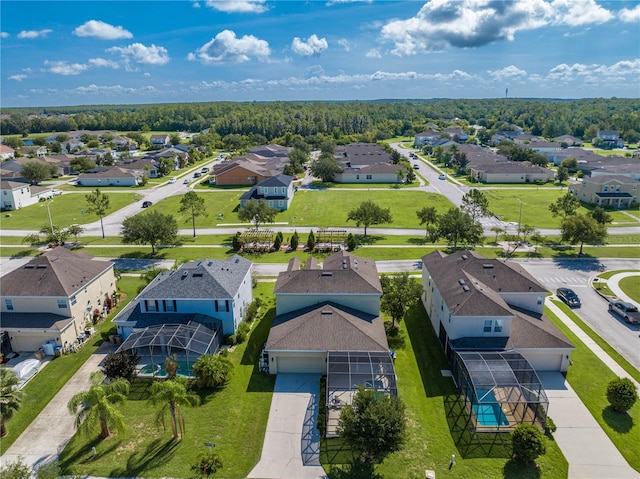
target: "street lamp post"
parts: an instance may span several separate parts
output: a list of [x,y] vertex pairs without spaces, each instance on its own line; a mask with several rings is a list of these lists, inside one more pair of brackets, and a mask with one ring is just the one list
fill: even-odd
[[518,223],[517,238],[519,242],[521,226],[522,210],[522,202],[520,198],[518,197],[515,198],[520,202],[519,211],[519,216]]
[[50,230],[52,236],[54,234],[53,227],[52,219],[50,211],[50,205],[52,202],[53,201],[49,201],[46,205],[48,213],[48,216],[50,224]]

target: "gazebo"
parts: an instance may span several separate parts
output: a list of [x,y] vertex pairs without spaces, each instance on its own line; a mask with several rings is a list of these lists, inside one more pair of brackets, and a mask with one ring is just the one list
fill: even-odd
[[456,352],[453,364],[453,377],[457,385],[462,401],[476,432],[510,431],[521,423],[532,423],[544,429],[548,407],[548,400],[543,387],[535,371],[526,359],[519,353],[514,351],[480,352]]

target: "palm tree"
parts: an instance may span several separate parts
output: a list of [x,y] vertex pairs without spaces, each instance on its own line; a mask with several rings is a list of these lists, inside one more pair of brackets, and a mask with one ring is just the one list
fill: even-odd
[[164,420],[167,410],[170,416],[174,440],[180,440],[185,430],[184,418],[182,414],[181,406],[196,406],[200,404],[200,397],[193,393],[188,393],[183,385],[174,380],[169,380],[162,382],[156,382],[151,386],[150,391],[151,398],[150,402],[155,405],[161,404],[156,420],[157,423],[161,423],[165,430],[165,425]]
[[20,381],[12,369],[4,368],[0,368],[0,437],[6,436],[8,432],[5,427],[5,422],[9,420],[20,407],[23,397],[23,391],[19,390],[15,388]]
[[199,357],[193,367],[193,372],[197,379],[198,386],[203,387],[218,387],[226,383],[230,375],[233,365],[229,359],[221,355],[214,355],[206,354]]
[[111,436],[111,426],[119,432],[123,432],[125,428],[124,418],[121,412],[115,408],[114,404],[124,402],[129,392],[129,382],[121,378],[105,384],[105,375],[100,371],[96,371],[91,374],[91,386],[89,390],[75,394],[68,403],[68,410],[75,415],[75,428],[87,434],[97,423],[100,427],[100,438],[104,439]]

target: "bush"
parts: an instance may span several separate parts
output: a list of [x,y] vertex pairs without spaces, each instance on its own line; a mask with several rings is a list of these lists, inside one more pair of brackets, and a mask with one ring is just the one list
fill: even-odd
[[199,357],[193,367],[193,372],[196,377],[196,384],[200,387],[214,388],[225,384],[229,378],[233,366],[231,362],[226,356],[220,355],[211,355],[207,354]]
[[551,418],[547,416],[545,424],[545,435],[546,435],[551,438],[556,431],[557,427],[554,422]]
[[232,241],[232,246],[233,250],[237,252],[241,250],[243,246],[243,242],[241,238],[241,233],[237,232]]
[[223,337],[223,344],[228,346],[232,346],[236,344],[236,335],[234,334],[228,334]]
[[222,468],[222,462],[218,456],[211,449],[209,451],[201,453],[196,464],[191,467],[195,474],[194,474],[196,478],[205,478],[215,473],[218,469]]
[[112,379],[123,378],[130,382],[136,378],[136,367],[141,358],[136,353],[132,354],[127,351],[122,351],[117,353],[109,353],[105,359],[104,365],[102,371],[108,379]]
[[249,324],[245,321],[241,321],[237,328],[235,336],[235,340],[237,344],[243,343],[247,338],[250,328]]
[[534,462],[537,457],[546,453],[546,439],[542,432],[534,425],[526,423],[522,423],[517,426],[511,434],[513,454],[514,459],[523,462]]
[[356,249],[357,243],[355,238],[353,234],[351,233],[350,232],[347,238],[347,246],[349,251],[353,251]]
[[638,398],[637,389],[631,380],[627,378],[616,378],[609,383],[607,387],[607,398],[612,407],[619,412],[626,412],[634,405]]
[[10,462],[5,462],[0,469],[0,476],[4,479],[30,479],[32,474],[32,470],[30,466],[26,465],[22,457],[18,457],[16,461]]
[[262,300],[259,298],[255,298],[250,304],[247,309],[245,316],[245,321],[249,322],[249,323],[253,322],[256,318],[258,314],[260,308],[262,304]]
[[279,231],[274,240],[273,247],[274,251],[279,251],[282,244],[282,235]]
[[294,233],[291,238],[290,243],[290,249],[294,251],[297,250],[299,243],[299,236],[296,230]]

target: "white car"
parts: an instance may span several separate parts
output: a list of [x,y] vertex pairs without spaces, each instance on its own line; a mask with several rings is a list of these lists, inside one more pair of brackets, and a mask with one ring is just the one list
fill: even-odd
[[170,178],[168,182],[170,184],[176,183],[177,179],[174,177],[172,178]]
[[446,175],[444,174],[440,174],[439,177],[440,180],[446,180]]
[[53,189],[52,192],[53,196],[58,196],[63,194],[63,191],[58,189]]

